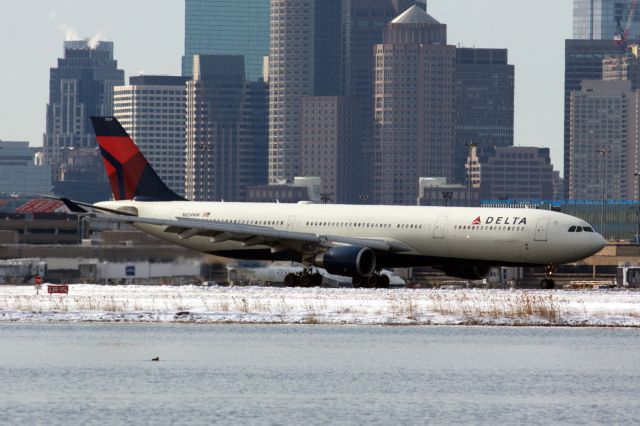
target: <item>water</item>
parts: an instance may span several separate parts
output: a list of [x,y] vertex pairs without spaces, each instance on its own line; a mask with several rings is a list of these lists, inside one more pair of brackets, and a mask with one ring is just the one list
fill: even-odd
[[262,424],[273,425],[378,424],[531,424],[640,423],[640,405],[636,403],[640,389],[640,331],[632,329],[507,328],[461,327],[357,327],[151,324],[64,324],[14,323],[0,325],[0,424],[73,424],[94,425],[117,424]]

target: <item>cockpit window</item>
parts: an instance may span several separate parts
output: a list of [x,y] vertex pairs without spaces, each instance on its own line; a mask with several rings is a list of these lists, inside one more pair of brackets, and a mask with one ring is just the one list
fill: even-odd
[[594,232],[593,228],[589,227],[583,227],[583,230],[586,232]]
[[576,232],[576,226],[571,226],[568,231],[569,232]]
[[576,228],[576,232],[581,232],[583,231],[582,227],[578,226]]

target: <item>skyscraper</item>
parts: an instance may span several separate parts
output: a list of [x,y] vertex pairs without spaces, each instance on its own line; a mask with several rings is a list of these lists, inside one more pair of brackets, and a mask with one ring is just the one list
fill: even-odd
[[18,194],[24,196],[30,196],[34,194],[50,194],[52,189],[51,174],[51,168],[47,165],[41,166],[34,164],[34,154],[33,150],[29,148],[29,142],[5,141],[0,140],[0,196],[5,197]]
[[418,193],[419,177],[443,177],[449,180],[453,178],[454,109],[453,88],[455,61],[455,46],[446,45],[446,25],[440,23],[417,6],[413,6],[388,24],[384,34],[384,43],[375,46],[375,69],[374,113],[375,125],[374,197],[376,204],[415,204]]
[[242,201],[246,199],[248,187],[267,183],[267,88],[265,83],[245,81],[243,57],[238,55],[195,55],[194,60],[194,77],[187,84],[186,155],[186,197],[193,200],[210,201]]
[[90,121],[91,115],[113,115],[113,87],[124,83],[124,71],[117,69],[117,62],[113,57],[113,43],[106,41],[93,43],[88,40],[64,41],[64,57],[58,59],[57,67],[50,69],[50,78],[49,103],[47,104],[46,131],[43,142],[43,151],[46,164],[51,165],[56,181],[60,177],[58,172],[63,159],[63,148],[76,148],[97,147],[96,140]]
[[610,40],[614,39],[619,24],[623,29],[631,18],[629,32],[627,39],[635,40],[640,33],[640,15],[637,9],[633,16],[629,16],[633,0],[574,0],[573,5],[573,39]]
[[570,100],[571,92],[581,89],[581,82],[584,80],[600,80],[603,76],[603,58],[619,56],[623,53],[619,46],[609,40],[565,40],[565,71],[564,94],[564,174],[565,194],[570,194],[568,176],[572,161],[570,147]]
[[359,121],[358,140],[360,155],[360,160],[353,165],[354,171],[360,175],[358,191],[364,196],[372,194],[372,177],[374,156],[373,117],[373,79],[374,45],[382,43],[384,29],[389,22],[415,4],[415,0],[351,0],[349,62],[349,94],[351,98],[350,102],[361,109],[361,117]]
[[594,81],[584,80],[582,84],[581,90],[573,91],[570,98],[570,151],[572,160],[568,175],[570,199],[578,199],[599,200],[603,198],[619,200],[635,198],[635,177],[637,152],[638,92],[632,90],[631,81]]
[[134,140],[161,178],[169,188],[180,195],[184,195],[185,153],[186,77],[172,76],[158,76],[142,75],[129,78],[129,85],[114,87],[114,114],[124,128]]
[[357,171],[358,163],[362,161],[359,149],[360,125],[361,121],[360,110],[350,97],[319,96],[317,97],[304,97],[302,101],[301,116],[302,141],[301,146],[301,163],[300,167],[302,176],[316,176],[321,178],[321,191],[330,195],[332,201],[341,204],[357,202],[360,194],[360,177]]
[[269,8],[270,0],[185,0],[185,48],[182,60],[182,75],[192,77],[193,55],[199,54],[240,55],[244,56],[247,80],[258,81],[262,74],[263,58],[269,54]]
[[415,0],[351,0],[350,27],[351,42],[349,50],[350,58],[350,89],[349,94],[356,99],[362,99],[364,104],[372,105],[373,69],[373,46],[382,43],[384,28],[393,19],[415,4]]
[[455,182],[464,183],[466,179],[465,161],[468,155],[468,144],[473,143],[479,147],[512,146],[514,139],[514,66],[508,64],[508,54],[506,49],[456,48],[455,83],[454,87],[455,99],[455,135],[454,158]]
[[284,180],[290,182],[300,174],[300,149],[301,145],[300,120],[302,98],[306,96],[342,96],[347,92],[348,60],[347,50],[349,35],[349,22],[350,0],[271,0],[271,7],[269,70],[269,182],[273,184]]
[[480,188],[482,198],[495,200],[500,199],[523,200],[551,200],[554,196],[554,173],[551,161],[549,148],[527,147],[516,146],[488,147],[473,147],[471,159],[474,187]]

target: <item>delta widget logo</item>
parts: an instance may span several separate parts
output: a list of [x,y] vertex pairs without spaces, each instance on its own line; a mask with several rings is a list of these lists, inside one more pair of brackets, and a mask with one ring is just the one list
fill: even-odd
[[504,216],[494,217],[490,216],[486,218],[483,223],[479,215],[470,223],[473,225],[527,225],[527,217],[508,217]]

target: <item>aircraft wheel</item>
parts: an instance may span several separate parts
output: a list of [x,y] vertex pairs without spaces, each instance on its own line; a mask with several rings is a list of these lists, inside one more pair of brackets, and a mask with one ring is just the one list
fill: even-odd
[[285,276],[284,283],[286,287],[295,287],[299,286],[300,282],[298,275],[294,273],[289,273]]
[[307,287],[305,288],[312,287],[313,283],[313,279],[311,275],[307,273],[304,273],[300,278],[299,280],[301,288],[302,287]]
[[315,273],[311,275],[312,279],[312,285],[315,287],[320,287],[322,284],[323,279],[321,274],[317,273]]
[[367,278],[365,278],[367,281],[367,287],[370,288],[379,288],[379,287],[381,283],[380,276],[376,275],[377,274],[373,274]]
[[383,274],[379,276],[380,280],[379,284],[379,288],[389,288],[390,283],[390,279],[387,275]]
[[360,288],[362,285],[362,277],[356,275],[352,277],[352,284],[353,288]]
[[545,278],[540,281],[540,287],[543,289],[551,289],[555,288],[555,281],[552,279]]

